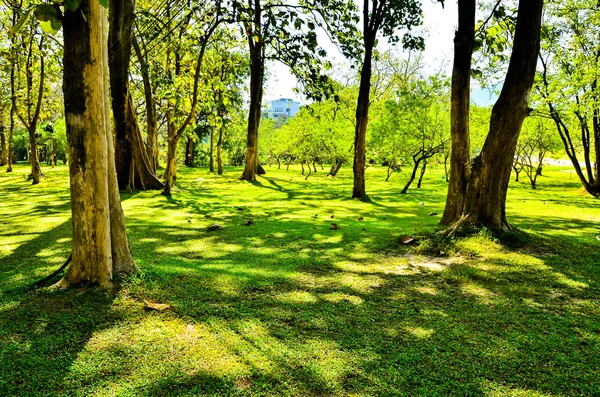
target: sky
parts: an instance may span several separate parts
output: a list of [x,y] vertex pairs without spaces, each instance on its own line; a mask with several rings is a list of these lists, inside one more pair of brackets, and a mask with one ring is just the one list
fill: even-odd
[[[441,71],[449,77],[451,73],[453,52],[453,38],[457,23],[457,4],[455,0],[446,0],[443,8],[440,3],[431,0],[422,0],[422,6],[424,21],[420,29],[425,40],[424,63],[426,67],[425,73],[433,73]],[[286,66],[279,63],[269,63],[268,67],[269,71],[264,98],[270,100],[281,98],[290,98],[305,103],[302,96],[294,93],[293,89],[297,83],[295,78]],[[344,59],[335,46],[326,40],[322,40],[320,44],[327,50],[329,57],[333,58],[332,64],[343,67]],[[480,105],[490,105],[494,98],[487,90],[474,89],[472,95],[473,101]],[[403,51],[399,47],[397,51]],[[320,39],[325,37],[320,35]],[[385,39],[379,41],[385,42]]]

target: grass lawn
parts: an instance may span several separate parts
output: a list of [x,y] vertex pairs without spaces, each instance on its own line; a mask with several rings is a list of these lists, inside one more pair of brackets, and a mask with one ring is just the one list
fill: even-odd
[[[508,217],[518,231],[499,240],[483,233],[462,239],[441,239],[433,234],[443,209],[446,184],[439,169],[427,175],[423,189],[412,188],[407,195],[399,195],[407,174],[395,174],[387,184],[384,169],[368,168],[367,190],[373,200],[365,204],[351,199],[351,169],[343,169],[337,179],[326,178],[322,170],[305,181],[297,169],[287,171],[271,168],[255,185],[238,181],[240,169],[228,169],[224,176],[211,175],[204,169],[179,168],[178,188],[170,199],[151,191],[122,194],[131,248],[143,274],[127,282],[116,295],[92,290],[25,292],[31,283],[46,276],[63,263],[70,253],[70,211],[67,167],[43,168],[47,176],[35,187],[25,180],[29,167],[19,164],[13,174],[0,174],[0,396],[526,396],[600,396],[600,249],[600,201],[583,194],[575,177],[561,168],[546,169],[535,192],[525,183],[510,183]],[[172,308],[163,312],[145,311],[143,300],[172,304]],[[397,242],[401,234],[416,236],[419,244],[405,247]],[[221,231],[207,232],[207,225],[222,224]]]

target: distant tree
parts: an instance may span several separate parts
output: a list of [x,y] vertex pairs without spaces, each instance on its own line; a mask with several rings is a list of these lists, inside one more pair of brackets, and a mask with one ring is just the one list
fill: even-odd
[[522,132],[519,138],[515,158],[517,164],[516,168],[524,171],[530,182],[532,189],[537,189],[537,178],[542,175],[542,170],[544,162],[548,153],[558,149],[560,145],[558,138],[549,124],[550,119],[539,117],[529,117],[523,124]]
[[353,1],[343,0],[307,0],[294,4],[271,0],[251,0],[246,3],[235,1],[234,5],[246,36],[250,57],[250,100],[248,121],[247,142],[244,171],[240,179],[251,181],[256,179],[257,171],[264,172],[258,161],[258,133],[260,125],[263,87],[265,72],[265,61],[270,59],[280,61],[289,66],[298,79],[307,85],[309,96],[320,97],[329,91],[328,78],[321,74],[324,64],[327,68],[330,63],[317,59],[326,55],[326,51],[318,47],[316,28],[320,27],[329,32],[331,36],[344,45],[344,52],[351,48],[351,38],[358,20],[354,13],[355,7]]
[[586,191],[594,197],[600,197],[600,93],[598,71],[598,62],[600,58],[600,38],[596,30],[587,27],[596,26],[600,15],[600,4],[595,0],[577,0],[558,4],[550,3],[548,24],[545,30],[543,53],[541,57],[542,71],[540,75],[539,92],[558,133],[565,151],[572,163],[576,173]]
[[[377,35],[380,34],[392,42],[399,42],[398,29],[403,28],[409,29],[422,23],[421,16],[420,2],[413,0],[364,0],[362,6],[362,48],[363,52],[360,64],[360,81],[356,111],[356,124],[354,146],[354,160],[353,169],[354,175],[353,198],[363,199],[367,198],[365,187],[366,143],[366,138],[369,115],[373,54],[377,41]],[[404,48],[423,48],[423,39],[406,34],[403,40]]]

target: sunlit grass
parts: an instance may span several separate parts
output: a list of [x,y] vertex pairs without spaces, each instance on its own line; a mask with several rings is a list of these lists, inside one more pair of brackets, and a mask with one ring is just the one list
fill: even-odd
[[[434,233],[443,209],[446,185],[438,168],[425,178],[424,187],[399,196],[406,174],[395,174],[387,184],[383,168],[367,168],[369,203],[350,200],[351,170],[345,169],[333,180],[320,170],[305,182],[298,168],[287,171],[271,169],[254,184],[238,181],[240,170],[228,169],[224,176],[212,175],[205,170],[180,168],[174,197],[166,198],[153,191],[122,194],[131,247],[142,272],[113,296],[96,290],[26,293],[26,287],[54,270],[68,257],[70,249],[70,214],[67,167],[44,168],[45,177],[39,186],[28,185],[26,165],[17,165],[15,174],[0,173],[0,336],[0,395],[149,396],[449,396],[595,396],[600,391],[600,241],[600,202],[582,194],[578,181],[564,169],[545,169],[536,192],[525,183],[510,183],[508,218],[519,231],[497,239],[485,231],[463,239],[442,238]],[[166,312],[145,312],[143,300],[171,304]],[[406,247],[397,241],[403,233],[416,237],[418,244]],[[211,224],[222,224],[221,231],[206,231]]]

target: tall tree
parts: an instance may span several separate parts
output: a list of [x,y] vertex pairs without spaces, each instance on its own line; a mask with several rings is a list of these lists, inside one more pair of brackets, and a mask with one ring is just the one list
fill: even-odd
[[[421,15],[420,2],[413,0],[363,0],[362,35],[363,55],[360,70],[360,81],[356,112],[356,124],[354,144],[354,161],[353,166],[354,180],[352,197],[363,200],[367,198],[365,183],[366,153],[366,139],[369,116],[373,55],[379,33],[385,36],[392,42],[398,41],[397,30],[401,28],[411,29],[421,23]],[[406,34],[403,43],[406,48],[423,48],[423,39]]]
[[120,190],[151,189],[161,189],[165,187],[158,179],[154,172],[154,167],[144,147],[144,143],[136,117],[129,85],[129,69],[133,37],[134,11],[135,5],[133,0],[110,0],[109,25],[109,63],[112,106],[115,131],[116,168]]
[[458,0],[458,27],[454,39],[454,56],[451,89],[451,125],[451,149],[449,182],[445,208],[440,224],[450,224],[459,218],[464,205],[464,200],[470,172],[471,157],[469,119],[470,111],[470,99],[472,59],[475,37],[476,0]]
[[137,269],[130,251],[126,234],[124,215],[121,207],[115,165],[113,139],[110,127],[108,74],[107,13],[99,0],[80,0],[77,4],[69,3],[73,9],[65,9],[63,24],[64,46],[64,76],[63,85],[70,163],[70,176],[73,236],[72,261],[67,273],[58,284],[62,288],[84,283],[96,283],[103,287],[110,287],[117,273],[131,273]]
[[600,197],[600,83],[598,75],[598,64],[600,60],[600,35],[596,29],[590,29],[589,26],[597,26],[600,20],[600,0],[578,0],[560,4],[549,4],[549,20],[546,30],[544,49],[544,55],[540,57],[542,65],[539,88],[542,102],[548,110],[548,115],[553,121],[565,151],[571,161],[577,175],[586,191],[594,197]]
[[262,107],[262,99],[266,60],[277,60],[289,66],[298,79],[307,85],[309,96],[319,97],[330,91],[329,79],[321,74],[322,65],[329,66],[328,62],[320,62],[316,60],[326,55],[326,51],[318,47],[316,29],[320,26],[329,32],[343,47],[343,51],[349,53],[353,39],[354,25],[358,20],[354,14],[355,7],[352,1],[340,0],[305,0],[295,4],[289,4],[276,0],[248,0],[247,5],[234,0],[234,6],[239,20],[244,28],[250,54],[250,103],[248,119],[247,140],[244,170],[240,179],[251,181],[256,179],[257,171],[264,172],[258,161],[258,136]]
[[[39,156],[36,138],[37,129],[44,95],[45,65],[44,44],[44,34],[36,32],[37,28],[32,22],[28,35],[20,35],[21,42],[19,43],[26,49],[25,60],[25,96],[24,100],[25,112],[24,114],[20,112],[18,105],[17,95],[12,95],[12,102],[14,113],[28,131],[29,139],[29,146],[31,169],[31,173],[29,177],[34,185],[40,183],[42,174],[39,161]],[[38,79],[38,86],[35,91],[34,81],[35,73],[34,64],[37,57],[39,60]]]
[[483,226],[495,230],[509,230],[510,226],[506,218],[505,206],[509,180],[518,139],[523,121],[530,111],[529,102],[531,91],[535,76],[537,60],[540,48],[540,36],[543,5],[543,0],[520,0],[510,61],[502,90],[491,114],[489,131],[481,152],[473,162],[466,191],[463,200],[464,204],[460,217],[450,226],[449,231],[466,226]]

